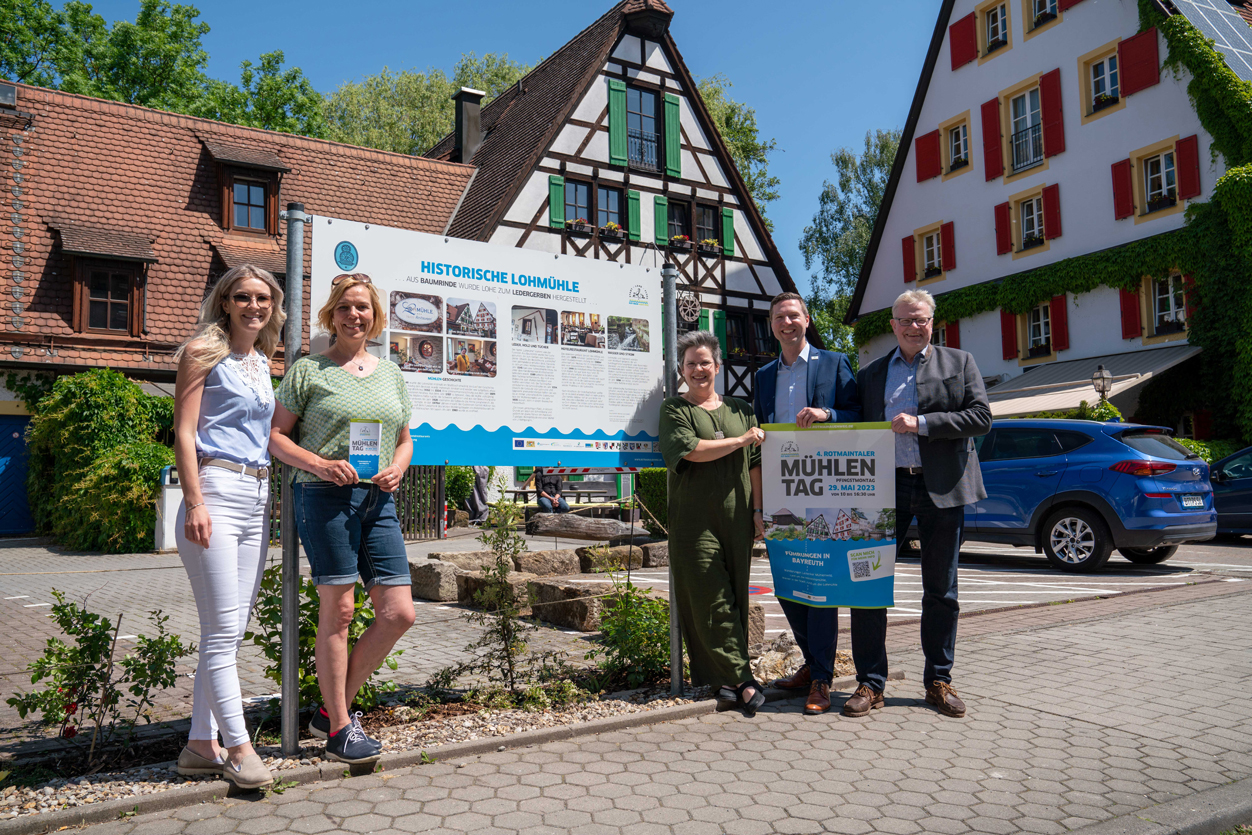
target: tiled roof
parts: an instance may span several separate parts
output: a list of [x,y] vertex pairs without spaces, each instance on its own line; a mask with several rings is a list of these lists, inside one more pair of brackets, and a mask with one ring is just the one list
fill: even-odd
[[49,218],[46,225],[60,232],[61,250],[68,254],[98,256],[151,263],[158,260],[152,248],[153,241],[145,236],[119,230],[112,230],[57,218]]
[[[174,369],[167,359],[172,350],[192,333],[201,301],[216,276],[241,258],[285,272],[285,236],[256,238],[222,231],[221,190],[213,157],[204,142],[278,159],[290,170],[280,175],[282,201],[302,202],[309,213],[441,234],[473,173],[473,167],[204,120],[18,84],[19,108],[34,116],[29,131],[6,130],[1,138],[6,148],[15,134],[22,140],[21,226],[25,234],[19,263],[27,293],[20,331],[14,328],[8,314],[0,320],[0,345],[29,345],[26,361],[43,346],[55,344],[57,353],[38,360],[81,365],[106,364],[121,368]],[[143,339],[78,334],[72,329],[74,284],[70,257],[61,245],[65,241],[43,221],[73,219],[73,226],[118,231],[145,241],[154,260],[147,268],[147,334]],[[109,255],[135,256],[134,248],[119,252],[120,233],[108,232]],[[0,274],[0,288],[8,295],[11,263],[7,253]],[[309,255],[317,226],[306,232],[305,275],[309,273]],[[97,242],[86,248],[99,251],[105,244]]]
[[1231,0],[1231,4],[1239,15],[1240,14],[1252,27],[1252,0]]
[[[480,118],[484,137],[471,162],[479,169],[448,232],[455,237],[485,240],[507,207],[507,203],[536,164],[553,136],[576,105],[579,95],[605,62],[625,22],[624,14],[648,9],[670,12],[661,0],[623,0],[484,108]],[[455,137],[448,135],[424,155],[431,159],[448,159],[453,150]]]
[[220,162],[236,163],[260,169],[287,172],[291,170],[287,165],[272,152],[248,148],[243,148],[200,136],[201,141],[214,159]]

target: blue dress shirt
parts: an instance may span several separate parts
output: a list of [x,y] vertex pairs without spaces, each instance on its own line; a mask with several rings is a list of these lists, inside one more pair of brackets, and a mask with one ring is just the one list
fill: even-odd
[[799,412],[808,406],[808,369],[811,346],[807,342],[794,363],[790,366],[786,365],[781,356],[777,364],[777,375],[775,393],[775,421],[779,423],[794,423]]
[[916,376],[922,358],[930,348],[928,344],[922,351],[915,355],[912,362],[906,362],[898,347],[894,352],[888,366],[885,390],[885,416],[887,421],[892,421],[899,413],[918,417],[918,433],[895,434],[896,467],[921,467],[918,435],[928,435],[925,417],[918,415],[918,404],[916,384]]

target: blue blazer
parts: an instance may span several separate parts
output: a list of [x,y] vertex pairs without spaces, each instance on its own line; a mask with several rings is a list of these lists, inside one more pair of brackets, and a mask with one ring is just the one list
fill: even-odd
[[[856,422],[861,419],[861,408],[856,378],[845,354],[817,349],[810,346],[810,357],[807,378],[807,405],[814,407],[830,408],[833,412],[832,421],[841,423]],[[759,424],[775,423],[775,402],[779,358],[757,371],[754,389],[754,410]]]

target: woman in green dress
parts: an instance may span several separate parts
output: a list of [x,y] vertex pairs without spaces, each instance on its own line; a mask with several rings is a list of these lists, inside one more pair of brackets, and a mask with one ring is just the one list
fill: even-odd
[[714,386],[721,363],[720,343],[711,332],[698,331],[685,334],[676,344],[681,373],[689,389],[683,395],[663,401],[659,429],[662,454],[672,474],[669,492],[669,541],[674,585],[671,592],[687,645],[693,684],[713,686],[725,708],[736,704],[749,717],[765,702],[762,688],[752,679],[748,651],[749,569],[753,539],[762,539],[760,445],[764,438],[750,403],[717,395]]

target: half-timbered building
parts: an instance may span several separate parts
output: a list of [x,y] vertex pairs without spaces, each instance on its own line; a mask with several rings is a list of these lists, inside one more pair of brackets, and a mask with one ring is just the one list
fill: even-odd
[[450,224],[447,234],[504,245],[641,265],[658,270],[668,258],[680,270],[679,330],[707,327],[719,336],[726,359],[719,388],[726,394],[750,396],[754,371],[777,354],[767,317],[771,297],[796,288],[747,189],[711,119],[668,28],[674,12],[661,0],[623,0],[484,108],[480,91],[464,90],[457,97],[457,128],[426,154],[430,158],[471,163],[478,170]]

